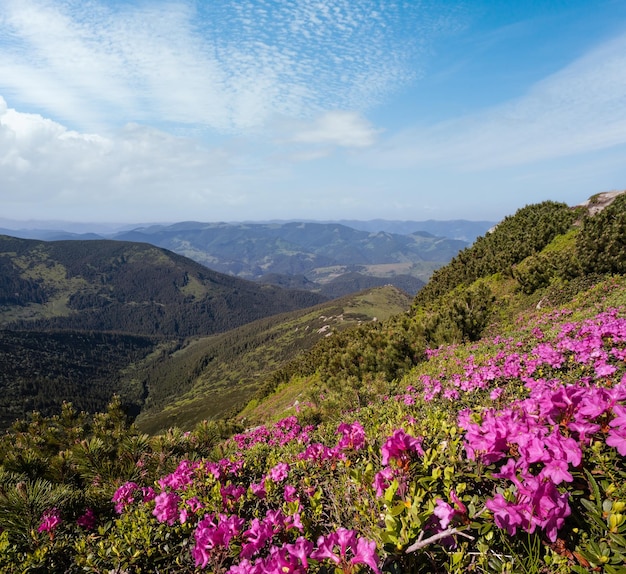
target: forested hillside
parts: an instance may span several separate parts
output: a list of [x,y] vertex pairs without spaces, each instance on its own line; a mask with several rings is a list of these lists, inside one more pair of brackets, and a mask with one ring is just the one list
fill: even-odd
[[360,323],[384,318],[408,309],[411,298],[406,294],[390,286],[356,294],[311,307],[256,320],[221,334],[185,338],[160,335],[151,337],[91,330],[0,330],[0,430],[34,410],[46,416],[58,413],[64,401],[71,401],[75,407],[89,413],[102,412],[114,395],[118,395],[125,410],[134,417],[139,416],[140,428],[155,432],[176,424],[190,429],[201,419],[223,417],[240,409],[258,389],[264,376],[335,330],[343,330]]
[[139,428],[152,434],[175,425],[189,431],[202,419],[217,419],[236,414],[266,383],[281,366],[310,349],[315,343],[343,331],[349,331],[361,324],[375,323],[406,311],[410,307],[411,297],[391,286],[365,291],[313,307],[260,320],[222,334],[190,340],[185,346],[168,353],[162,353],[152,361],[147,362],[135,374],[145,387],[147,395],[141,413],[136,421]]
[[182,337],[222,332],[262,317],[317,304],[325,299],[314,293],[281,289],[267,285],[262,286],[216,272],[174,253],[150,245],[109,240],[95,241],[63,241],[45,242],[0,236],[0,302],[0,325],[13,329],[43,330],[58,329],[110,331],[162,337]]
[[407,312],[332,333],[281,367],[262,375],[256,397],[239,413],[227,419],[199,422],[189,433],[175,427],[153,437],[139,433],[116,401],[102,415],[86,416],[66,405],[59,415],[45,419],[36,415],[11,427],[0,443],[0,565],[6,572],[212,572],[257,574],[263,572],[423,573],[444,572],[624,573],[626,548],[626,195],[621,195],[598,213],[551,202],[524,207],[437,272]]
[[34,410],[48,416],[58,412],[63,401],[72,401],[77,408],[92,413],[103,410],[116,392],[126,408],[137,416],[149,394],[146,380],[137,373],[165,353],[174,352],[186,338],[224,332],[265,317],[312,306],[326,299],[310,292],[282,289],[269,285],[263,286],[215,272],[181,256],[150,245],[107,240],[47,242],[0,236],[0,429]]
[[88,332],[49,332],[0,330],[0,428],[5,429],[18,419],[23,419],[34,410],[46,415],[58,413],[63,401],[71,401],[78,409],[93,413],[104,410],[115,394],[122,396],[126,407],[136,416],[139,411],[147,393],[142,383],[130,376],[130,366],[142,362],[158,345],[155,339],[130,335]]

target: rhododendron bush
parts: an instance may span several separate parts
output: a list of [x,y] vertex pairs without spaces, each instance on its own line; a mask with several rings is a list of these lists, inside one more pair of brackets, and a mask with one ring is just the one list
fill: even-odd
[[[624,309],[608,309],[588,319],[574,320],[566,309],[538,315],[519,327],[516,335],[430,350],[427,360],[402,381],[402,391],[315,427],[294,416],[232,436],[209,456],[174,460],[170,472],[117,484],[110,494],[111,515],[95,513],[91,508],[50,507],[42,513],[34,534],[41,564],[48,549],[61,543],[73,555],[76,572],[227,572],[231,573],[376,572],[518,572],[625,572],[626,552],[626,321]],[[5,552],[18,552],[5,531],[1,540]]]

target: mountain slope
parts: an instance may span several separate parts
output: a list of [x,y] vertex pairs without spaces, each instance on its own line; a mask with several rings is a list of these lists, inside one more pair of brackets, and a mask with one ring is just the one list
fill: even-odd
[[[283,392],[301,387],[301,380],[307,379],[306,397],[328,413],[357,407],[371,399],[371,394],[394,384],[427,358],[427,350],[443,345],[477,341],[486,333],[496,334],[515,329],[517,316],[543,306],[561,305],[605,279],[609,273],[626,274],[626,192],[605,203],[603,194],[588,206],[573,207],[549,201],[527,206],[505,219],[490,233],[459,253],[451,262],[434,273],[428,284],[416,295],[409,313],[393,317],[381,324],[361,327],[358,331],[339,334],[320,342],[304,357],[300,357],[274,375],[283,382]],[[263,403],[270,403],[281,412],[288,408],[289,398],[284,401],[276,397],[272,388],[255,409],[241,413],[249,420],[261,421],[268,415]],[[596,208],[601,202],[605,209],[598,212]]]
[[318,341],[336,332],[344,331],[369,322],[377,322],[408,310],[411,298],[391,285],[386,287],[368,290],[310,308],[259,320],[228,332],[210,337],[194,339],[182,348],[160,356],[135,374],[147,391],[146,404],[136,422],[142,430],[153,433],[175,425],[188,430],[203,419],[222,418],[242,408],[262,386],[275,384],[270,381],[272,373],[299,354],[309,349]]
[[[335,327],[341,329],[376,316],[380,318],[408,309],[410,297],[392,287],[319,306],[320,296],[309,292],[285,290],[217,273],[174,253],[149,245],[108,240],[43,242],[0,236],[0,320],[4,329],[0,330],[0,426],[5,427],[34,409],[45,415],[57,412],[63,401],[71,401],[80,409],[92,413],[104,409],[115,392],[120,396],[125,407],[135,415],[148,408],[145,427],[155,431],[174,423],[188,425],[201,419],[223,416],[235,406],[241,407],[257,389],[260,374],[276,367],[326,334],[321,316],[336,316]],[[225,336],[205,337],[227,331]],[[365,306],[365,299],[377,302]],[[169,413],[160,413],[168,405]]]
[[179,255],[151,245],[110,240],[45,242],[0,236],[0,325],[14,329],[48,330],[57,329],[112,331],[164,337],[181,337],[210,334],[227,330],[266,316],[317,304],[325,299],[311,292],[284,290],[273,286],[257,284],[213,271]]

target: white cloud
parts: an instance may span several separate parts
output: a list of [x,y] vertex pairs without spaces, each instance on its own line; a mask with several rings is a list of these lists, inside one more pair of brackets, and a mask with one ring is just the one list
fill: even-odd
[[602,45],[557,73],[538,83],[518,99],[480,113],[447,121],[436,125],[415,127],[390,138],[381,149],[375,150],[369,159],[387,167],[399,167],[448,165],[464,170],[479,170],[526,164],[591,152],[626,143],[626,33]]
[[371,146],[375,141],[378,132],[364,118],[353,112],[331,111],[323,114],[307,125],[302,125],[292,136],[292,141],[300,143],[330,145],[351,148],[362,148]]
[[[120,206],[136,211],[143,206],[148,213],[154,206],[180,202],[187,210],[207,199],[217,205],[221,202],[228,204],[237,192],[237,175],[227,182],[231,174],[231,157],[223,149],[201,147],[191,139],[173,136],[164,132],[131,123],[114,135],[106,137],[69,130],[60,124],[36,114],[24,114],[7,107],[0,97],[0,180],[4,182],[0,189],[0,200],[5,206],[32,208],[33,202],[44,212],[47,206],[60,212],[75,208],[83,211],[101,206],[108,210],[120,210]],[[223,197],[212,192],[214,186],[223,191]]]

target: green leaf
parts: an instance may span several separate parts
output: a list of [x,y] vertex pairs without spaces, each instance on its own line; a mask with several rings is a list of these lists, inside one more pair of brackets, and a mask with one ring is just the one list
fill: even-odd
[[594,500],[598,510],[601,514],[602,510],[602,504],[601,500],[602,500],[599,487],[596,481],[589,470],[587,468],[583,468],[586,475],[595,500]]
[[389,510],[387,514],[394,517],[397,516],[407,509],[406,505],[403,503],[405,502],[401,502],[397,504],[393,507],[393,508]]

